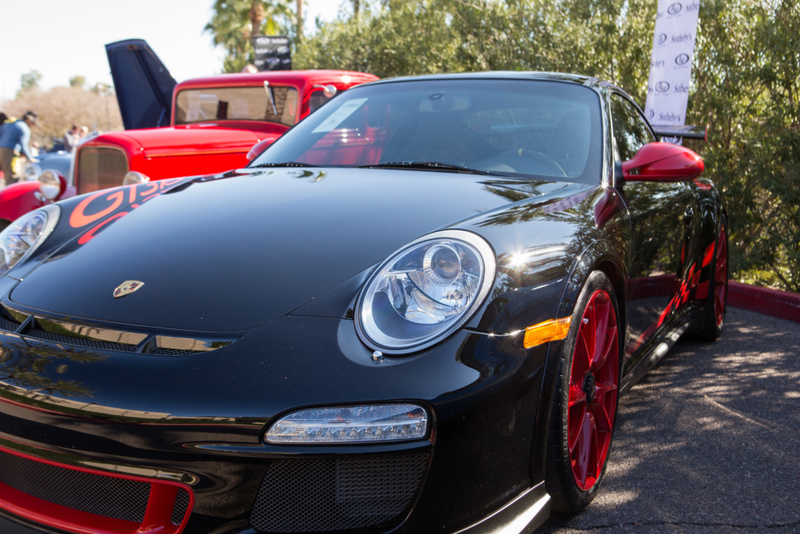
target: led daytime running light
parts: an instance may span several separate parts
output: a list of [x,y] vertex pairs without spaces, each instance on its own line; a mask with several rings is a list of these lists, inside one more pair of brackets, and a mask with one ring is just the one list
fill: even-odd
[[400,441],[423,439],[427,434],[428,413],[420,406],[409,404],[393,404],[391,405],[347,406],[309,409],[293,413],[282,418],[271,426],[264,438],[267,443],[276,444],[325,444]]

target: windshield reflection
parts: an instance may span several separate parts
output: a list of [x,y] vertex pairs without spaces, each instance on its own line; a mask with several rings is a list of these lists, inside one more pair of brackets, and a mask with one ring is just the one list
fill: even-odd
[[599,183],[601,161],[600,104],[597,94],[586,87],[556,81],[447,79],[385,83],[354,88],[338,97],[283,136],[252,162],[251,167],[291,163],[298,165],[362,167],[387,166],[408,170],[473,171],[511,177],[535,177],[590,184]]

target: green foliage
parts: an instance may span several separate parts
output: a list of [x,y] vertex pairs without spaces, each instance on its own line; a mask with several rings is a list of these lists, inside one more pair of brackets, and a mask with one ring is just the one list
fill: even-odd
[[21,75],[20,89],[16,95],[18,96],[32,89],[39,87],[39,83],[42,78],[42,74],[36,70],[32,70],[28,72]]
[[[726,198],[730,227],[730,247],[733,275],[741,279],[800,292],[800,10],[796,0],[702,0],[687,123],[709,126],[709,142],[696,147],[706,160],[707,174],[719,184]],[[496,70],[532,70],[570,72],[600,77],[621,86],[644,105],[655,20],[656,0],[351,0],[353,11],[330,23],[318,23],[316,32],[297,43],[294,58],[295,68],[327,68],[365,71],[384,77],[432,73]],[[250,0],[216,1],[214,18],[207,28],[228,51],[224,70],[238,70],[252,57],[246,25]]]
[[253,35],[277,35],[286,33],[291,29],[294,14],[290,9],[291,0],[216,0],[213,7],[213,15],[211,21],[205,26],[205,31],[212,34],[214,44],[225,48],[226,54],[223,65],[223,72],[239,72],[248,64],[252,64],[255,59],[252,39]]
[[733,268],[740,278],[800,293],[800,12],[794,0],[739,1],[703,0],[694,73],[694,93],[690,95],[690,119],[709,126],[709,141],[702,151],[711,175],[725,193],[730,219]]
[[69,80],[69,84],[71,87],[75,87],[82,88],[85,86],[86,80],[84,76],[77,75],[79,76],[70,77]]

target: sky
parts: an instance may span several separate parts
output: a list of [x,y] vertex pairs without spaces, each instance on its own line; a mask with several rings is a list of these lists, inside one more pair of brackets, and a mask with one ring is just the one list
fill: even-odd
[[[21,74],[36,70],[43,75],[40,86],[45,89],[69,83],[69,78],[78,75],[85,76],[88,87],[98,82],[112,84],[104,44],[131,38],[144,38],[178,81],[221,72],[224,50],[213,47],[210,34],[202,32],[212,15],[213,0],[137,0],[133,2],[122,0],[0,0],[0,18],[3,22],[0,32],[0,49],[3,53],[0,68],[0,100],[13,99],[19,87]],[[335,19],[343,0],[305,0],[305,27],[307,32],[313,30],[316,17],[326,20]]]

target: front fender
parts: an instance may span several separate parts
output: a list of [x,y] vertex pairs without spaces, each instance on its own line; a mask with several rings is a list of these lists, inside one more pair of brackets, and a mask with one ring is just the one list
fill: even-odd
[[0,218],[10,222],[29,212],[42,207],[48,203],[41,201],[36,193],[39,192],[39,181],[31,181],[29,182],[19,182],[8,186],[0,190]]

